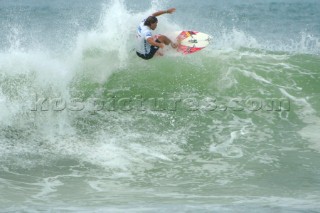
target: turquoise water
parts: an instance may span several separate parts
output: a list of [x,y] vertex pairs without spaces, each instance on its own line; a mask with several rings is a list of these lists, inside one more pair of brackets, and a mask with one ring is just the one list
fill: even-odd
[[[29,1],[0,1],[0,201],[1,212],[216,212],[316,212],[320,210],[320,158],[319,129],[320,125],[319,46],[320,29],[319,22],[320,3],[316,1],[227,1],[207,2],[174,0],[170,1],[97,1],[93,2],[81,1]],[[154,11],[175,6],[177,13],[160,17],[157,32],[164,34],[183,29],[194,29],[210,34],[213,38],[213,44],[198,53],[186,56],[168,50],[164,56],[148,61],[142,61],[132,52],[135,28],[143,18]]]

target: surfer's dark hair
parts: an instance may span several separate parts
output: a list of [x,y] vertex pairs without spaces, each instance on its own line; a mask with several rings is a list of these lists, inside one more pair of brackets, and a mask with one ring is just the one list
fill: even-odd
[[150,16],[145,20],[144,25],[147,26],[151,26],[151,24],[159,22],[158,21],[158,19],[154,16]]

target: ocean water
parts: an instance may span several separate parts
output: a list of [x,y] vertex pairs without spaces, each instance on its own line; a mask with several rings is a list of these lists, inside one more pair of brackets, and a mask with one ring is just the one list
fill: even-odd
[[[299,0],[202,1],[164,0],[160,1],[99,0],[95,1],[73,0],[66,1],[0,0],[0,212],[320,212],[320,2],[316,0]],[[213,36],[212,44],[200,52],[185,56],[169,49],[163,57],[156,57],[149,61],[140,60],[134,53],[135,30],[140,21],[152,12],[176,6],[176,14],[159,16],[159,23],[155,33],[169,34],[182,29],[198,30]]]

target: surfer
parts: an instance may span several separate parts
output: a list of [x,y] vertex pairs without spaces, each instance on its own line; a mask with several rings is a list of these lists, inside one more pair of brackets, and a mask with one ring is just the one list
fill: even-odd
[[152,31],[150,30],[155,30],[157,26],[159,20],[155,17],[165,14],[171,14],[177,10],[174,8],[170,8],[170,9],[163,11],[159,11],[154,13],[146,19],[141,22],[138,28],[137,33],[137,45],[136,54],[140,57],[146,60],[153,58],[153,57],[159,49],[160,48],[164,48],[166,44],[167,45],[171,44],[172,48],[176,48],[177,44],[173,43],[169,38],[163,35],[152,35]]

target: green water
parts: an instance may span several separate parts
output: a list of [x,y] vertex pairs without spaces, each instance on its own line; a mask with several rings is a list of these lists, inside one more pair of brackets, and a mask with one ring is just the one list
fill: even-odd
[[[320,165],[319,144],[320,110],[319,31],[317,22],[319,3],[311,0],[302,3],[297,1],[263,2],[223,2],[187,3],[178,1],[152,2],[152,8],[146,3],[119,1],[89,3],[83,2],[44,2],[40,5],[36,2],[1,2],[0,28],[9,32],[8,36],[1,32],[0,73],[0,206],[3,212],[243,212],[319,212]],[[126,33],[129,29],[134,29],[141,19],[152,11],[173,4],[181,9],[173,16],[162,18],[159,24],[159,32],[198,27],[200,31],[211,34],[214,39],[212,45],[195,54],[184,56],[172,51],[148,61],[140,60],[132,50],[132,33]],[[47,29],[49,18],[53,19],[52,28]],[[29,23],[38,24],[29,29]],[[182,16],[187,10],[189,17]]]

